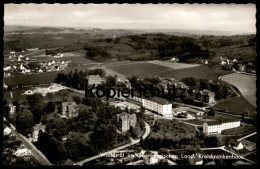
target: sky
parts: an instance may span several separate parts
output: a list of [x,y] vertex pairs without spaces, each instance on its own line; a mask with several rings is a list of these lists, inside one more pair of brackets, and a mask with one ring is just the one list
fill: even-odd
[[47,26],[68,27],[100,28],[103,29],[171,29],[176,30],[180,29],[189,30],[230,31],[248,33],[256,33],[256,16],[256,6],[253,4],[4,4],[4,21],[5,25]]

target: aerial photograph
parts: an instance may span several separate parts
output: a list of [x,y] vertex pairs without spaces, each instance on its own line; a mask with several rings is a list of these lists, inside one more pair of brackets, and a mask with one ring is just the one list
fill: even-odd
[[172,166],[208,165],[223,166],[257,165],[257,151],[256,72],[256,4],[251,4],[106,4],[61,4],[5,3],[4,7],[3,48],[3,108],[3,146],[2,157],[4,166],[64,166],[120,165],[145,166],[157,165]]

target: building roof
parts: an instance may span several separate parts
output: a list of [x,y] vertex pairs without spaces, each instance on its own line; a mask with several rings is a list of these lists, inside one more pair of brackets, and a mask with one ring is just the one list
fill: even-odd
[[178,108],[173,108],[173,111],[179,112],[183,111],[187,111],[188,109],[188,107],[176,107]]
[[216,125],[221,125],[222,123],[235,122],[240,121],[240,119],[230,118],[226,119],[219,119],[216,121],[212,121],[206,122],[209,126]]
[[65,165],[74,165],[73,161],[69,159],[67,159],[64,164]]
[[145,97],[144,99],[156,102],[157,103],[164,105],[169,104],[170,104],[172,103],[167,100],[166,99],[154,96],[155,97]]
[[210,126],[219,125],[223,124],[219,121],[208,121],[210,122],[205,122]]
[[98,75],[90,75],[86,77],[86,79],[91,80],[101,80],[101,77]]
[[123,113],[117,114],[117,118],[121,118],[122,120],[126,120],[130,118],[131,117],[136,118],[136,114],[130,114],[126,112],[121,112]]
[[63,101],[62,106],[70,105],[72,105],[76,106],[76,105],[75,101],[71,101],[69,102],[64,102]]
[[33,126],[33,128],[34,131],[41,131],[39,130],[45,131],[46,127],[47,126],[40,123]]

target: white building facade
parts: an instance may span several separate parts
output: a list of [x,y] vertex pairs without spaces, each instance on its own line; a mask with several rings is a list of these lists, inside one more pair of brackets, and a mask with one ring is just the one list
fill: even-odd
[[240,126],[240,120],[224,120],[226,121],[208,122],[203,124],[203,133],[210,134],[220,134],[223,130],[235,128]]
[[164,116],[171,115],[172,113],[172,104],[167,101],[167,100],[160,98],[156,97],[152,97],[148,99],[144,98],[139,98],[141,97],[132,96],[134,97],[128,97],[140,103],[142,103],[142,106],[147,109],[158,113]]

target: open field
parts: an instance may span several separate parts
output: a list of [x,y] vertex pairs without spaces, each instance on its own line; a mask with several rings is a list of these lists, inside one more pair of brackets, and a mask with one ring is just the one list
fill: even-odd
[[256,76],[252,75],[241,74],[233,73],[234,74],[229,74],[222,77],[222,80],[227,82],[237,87],[241,93],[249,102],[255,106],[256,106]]
[[189,68],[174,70],[172,70],[161,72],[156,73],[151,76],[149,75],[151,77],[156,76],[165,77],[171,77],[176,79],[180,79],[188,77],[200,78],[205,79],[214,80],[219,78],[217,77],[227,74],[232,73],[232,71],[223,70],[219,67],[213,67],[211,68],[203,65],[201,66],[193,67]]
[[134,64],[122,65],[107,67],[112,70],[120,73],[124,75],[129,77],[132,76],[139,76],[137,77],[152,75],[154,76],[156,74],[163,71],[163,72],[172,70],[171,68],[167,68],[167,67],[154,64],[150,63],[138,63]]
[[203,65],[199,66],[194,66],[192,63],[193,67],[180,69],[180,64],[179,69],[173,70],[174,69],[168,67],[150,63],[141,62],[134,64],[121,64],[107,67],[126,76],[133,76],[133,75],[141,77],[153,77],[157,76],[162,77],[171,77],[177,79],[181,79],[186,77],[190,77],[207,79],[211,79],[213,80],[218,78],[218,77],[223,75],[232,73],[233,71],[222,70],[221,67],[213,67],[211,68]]
[[66,53],[64,53],[64,57],[60,58],[60,60],[69,61],[69,60],[76,64],[89,64],[96,63],[98,62],[85,58],[86,52],[85,50],[79,50],[77,51]]
[[217,108],[229,111],[229,113],[233,114],[240,115],[244,112],[247,111],[249,112],[249,117],[255,117],[256,115],[256,108],[245,99],[246,98],[241,97],[237,97],[229,100],[220,102],[215,105],[214,107]]
[[223,135],[235,135],[239,134],[238,135],[249,132],[253,132],[255,129],[256,128],[252,125],[243,125],[241,126],[236,128],[224,130],[222,132]]
[[149,61],[147,62],[155,64],[171,68],[175,70],[178,69],[189,68],[193,67],[200,66],[199,64],[191,64],[183,63],[171,62],[167,61],[153,60],[154,61]]
[[4,79],[4,83],[7,85],[11,85],[13,87],[17,86],[17,84],[22,83],[20,84],[27,85],[35,85],[37,81],[40,84],[48,84],[54,82],[54,80],[56,77],[58,73],[68,73],[71,71],[80,70],[84,71],[89,68],[95,65],[93,64],[89,64],[91,65],[86,65],[71,67],[61,71],[47,72],[40,73],[28,75],[20,75],[16,76],[8,77]]

